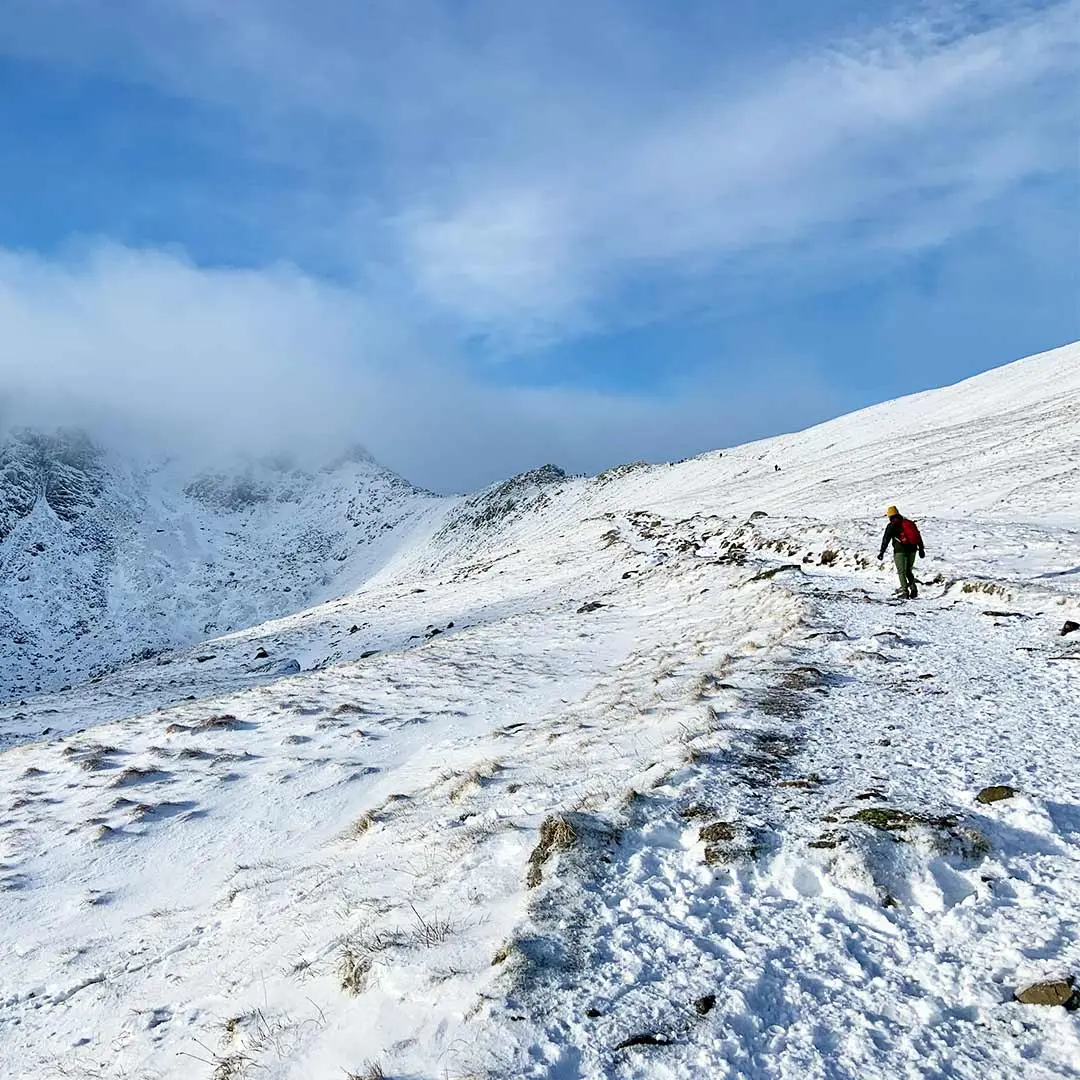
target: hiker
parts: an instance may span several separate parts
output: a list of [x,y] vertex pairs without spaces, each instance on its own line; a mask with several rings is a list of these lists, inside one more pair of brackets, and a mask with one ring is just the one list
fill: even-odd
[[895,594],[899,597],[914,599],[918,594],[917,583],[913,572],[916,554],[921,558],[925,557],[923,541],[916,523],[903,517],[895,506],[889,506],[886,512],[889,522],[885,529],[878,558],[883,560],[888,542],[892,541],[894,560],[900,580],[900,588]]

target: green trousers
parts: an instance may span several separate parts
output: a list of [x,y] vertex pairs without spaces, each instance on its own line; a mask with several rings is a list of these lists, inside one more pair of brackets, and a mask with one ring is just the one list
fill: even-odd
[[894,562],[899,576],[901,593],[910,598],[915,598],[918,594],[918,587],[913,573],[916,556],[916,551],[907,552],[900,550],[894,550]]

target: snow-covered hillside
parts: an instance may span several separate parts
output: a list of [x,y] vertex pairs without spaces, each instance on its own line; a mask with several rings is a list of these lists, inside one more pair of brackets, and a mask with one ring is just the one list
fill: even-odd
[[[317,604],[195,644],[184,644],[61,692],[29,696],[2,708],[0,875],[0,1075],[16,1077],[363,1078],[951,1078],[1080,1076],[1080,1012],[1023,998],[1080,1003],[1069,981],[1080,977],[1080,629],[1080,542],[1080,346],[1069,346],[944,390],[893,402],[802,432],[668,466],[629,466],[577,480],[547,468],[462,500],[401,493],[399,529],[326,582],[300,578]],[[875,561],[888,502],[919,520],[928,546],[919,601],[894,602],[891,569]]]
[[223,471],[195,471],[178,461],[133,462],[79,432],[14,430],[0,443],[0,633],[6,642],[0,661],[0,700],[83,681],[137,657],[150,657],[176,644],[188,644],[302,608],[320,598],[345,591],[370,574],[399,542],[398,534],[425,511],[431,499],[357,450],[320,470],[308,471],[283,462],[264,461],[233,464]]

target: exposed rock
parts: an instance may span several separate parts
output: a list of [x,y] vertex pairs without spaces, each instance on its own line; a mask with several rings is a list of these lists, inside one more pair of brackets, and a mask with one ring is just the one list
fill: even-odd
[[991,785],[980,790],[976,796],[976,800],[982,804],[989,804],[1014,797],[1017,793],[1016,789],[1007,785]]
[[902,831],[915,826],[926,826],[942,829],[955,828],[959,822],[955,816],[949,815],[936,817],[885,807],[876,807],[861,810],[854,815],[851,820],[865,824],[882,831]]
[[767,580],[774,578],[777,574],[793,570],[799,571],[802,568],[797,564],[787,564],[760,571],[748,580],[751,582],[757,582]]
[[577,613],[580,614],[590,613],[607,606],[598,601],[591,601],[584,604],[577,609]]
[[767,512],[759,510],[756,510],[750,514],[749,519],[751,521],[760,519],[765,518],[769,516]]
[[730,864],[743,859],[755,859],[759,853],[760,847],[750,832],[743,827],[725,822],[714,822],[699,830],[699,840],[705,842],[704,861],[708,866]]
[[302,669],[298,660],[289,658],[281,661],[272,668],[272,674],[279,675],[290,675],[299,673]]
[[1049,1006],[1062,1006],[1073,1011],[1080,1006],[1080,993],[1077,989],[1074,980],[1070,978],[1034,982],[1017,989],[1014,996],[1016,1001],[1023,1004]]
[[266,649],[261,646],[254,655],[254,659],[259,660],[268,658],[269,655]]
[[543,508],[551,503],[547,489],[566,480],[568,475],[556,466],[548,464],[538,469],[523,473],[491,487],[467,500],[462,509],[448,520],[438,535],[446,536],[461,528],[482,530],[496,528],[514,515]]
[[232,512],[244,510],[266,501],[270,496],[270,489],[268,485],[257,480],[252,475],[228,476],[217,473],[208,473],[199,477],[184,488],[185,494],[204,504],[223,511]]
[[695,1011],[700,1015],[705,1015],[711,1011],[715,1005],[717,997],[713,994],[707,994],[695,1000],[694,1005]]
[[1066,620],[1060,632],[1060,636],[1065,636],[1080,629],[1080,623],[1072,620]]
[[711,843],[734,840],[737,834],[735,826],[725,822],[715,822],[700,829],[699,834],[699,840]]
[[635,1034],[620,1042],[614,1047],[615,1051],[632,1047],[645,1046],[662,1046],[669,1045],[670,1039],[662,1033],[651,1032]]
[[63,521],[73,522],[94,505],[103,488],[102,453],[84,433],[66,428],[49,435],[24,429],[13,432],[8,443],[0,447],[0,539],[8,535],[17,522],[28,515],[40,499]]

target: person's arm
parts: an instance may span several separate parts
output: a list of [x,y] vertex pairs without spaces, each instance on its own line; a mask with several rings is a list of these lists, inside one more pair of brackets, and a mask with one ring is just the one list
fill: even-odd
[[889,542],[895,534],[896,528],[892,522],[889,522],[884,531],[881,543],[878,559],[882,560]]

